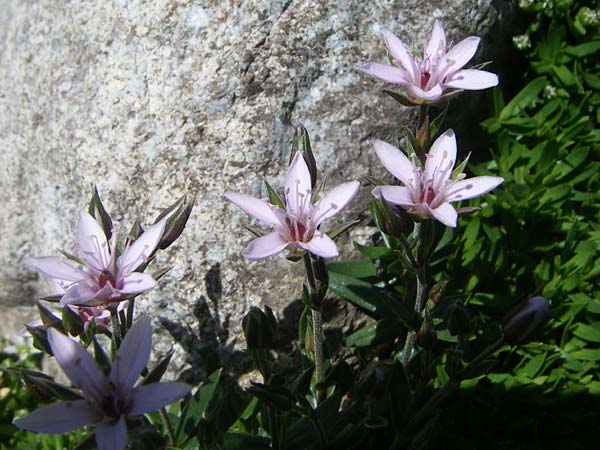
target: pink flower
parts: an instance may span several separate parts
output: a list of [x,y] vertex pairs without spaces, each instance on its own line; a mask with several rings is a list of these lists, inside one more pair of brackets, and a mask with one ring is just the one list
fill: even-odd
[[258,220],[271,227],[272,232],[254,240],[241,252],[243,256],[250,259],[258,259],[267,257],[277,253],[288,246],[294,249],[303,249],[324,258],[330,258],[338,255],[337,248],[333,240],[324,233],[318,230],[320,224],[338,212],[350,202],[357,193],[359,185],[358,181],[349,182],[336,187],[313,204],[312,200],[311,177],[305,161],[300,153],[296,153],[289,167],[285,182],[285,211],[265,200],[261,200],[242,194],[227,192],[225,197]]
[[408,100],[415,104],[434,103],[441,99],[447,89],[454,90],[444,96],[450,95],[460,90],[479,90],[498,85],[497,75],[486,71],[463,68],[476,52],[480,39],[474,36],[468,37],[460,42],[447,52],[446,47],[446,37],[441,23],[436,20],[428,44],[421,54],[417,48],[411,49],[405,46],[400,39],[387,29],[383,31],[384,41],[393,60],[393,65],[377,63],[367,63],[361,67],[362,72],[388,83],[396,84],[402,87]]
[[404,186],[380,186],[373,189],[373,194],[377,197],[383,196],[386,201],[403,207],[412,213],[424,219],[431,218],[435,219],[450,227],[455,227],[457,223],[457,212],[450,202],[470,199],[480,196],[492,190],[504,181],[502,177],[482,176],[466,179],[463,173],[452,176],[456,158],[456,141],[454,132],[450,129],[436,139],[427,155],[424,168],[415,156],[411,160],[395,147],[385,142],[377,140],[374,143],[374,148],[379,158],[387,170],[400,180]]
[[125,249],[117,258],[116,232],[109,243],[102,228],[94,218],[85,211],[81,211],[78,229],[78,247],[83,260],[77,260],[51,256],[35,258],[26,258],[23,263],[49,277],[55,279],[65,292],[61,300],[61,304],[73,304],[91,306],[97,306],[112,302],[118,302],[132,296],[154,288],[157,283],[150,275],[135,271],[146,262],[157,246],[164,231],[167,216],[147,230]]
[[96,441],[99,450],[121,450],[125,448],[127,440],[125,418],[143,414],[156,410],[188,394],[191,387],[183,383],[165,382],[134,386],[150,355],[152,334],[150,318],[142,316],[129,330],[115,356],[115,361],[107,377],[89,353],[78,343],[52,328],[48,328],[48,341],[58,363],[75,387],[82,391],[84,399],[72,401],[62,401],[39,408],[26,416],[15,420],[14,424],[20,428],[42,433],[59,434],[90,425],[96,425]]

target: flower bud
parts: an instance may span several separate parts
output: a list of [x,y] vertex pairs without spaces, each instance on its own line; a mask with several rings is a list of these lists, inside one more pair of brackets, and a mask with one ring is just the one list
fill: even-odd
[[304,159],[308,168],[311,178],[311,188],[314,189],[317,182],[317,165],[311,147],[308,133],[305,127],[299,124],[295,129],[289,163],[291,164],[292,161],[296,152],[300,152]]
[[372,199],[370,206],[371,214],[376,226],[382,231],[387,234],[395,237],[403,235],[408,235],[412,230],[413,222],[408,214],[402,209],[385,201],[382,195],[381,197]]
[[426,350],[430,350],[434,347],[436,340],[436,332],[428,309],[425,309],[423,321],[420,328],[417,333],[417,344],[421,347]]
[[426,154],[429,149],[429,144],[431,136],[430,129],[430,124],[428,116],[425,117],[421,125],[417,131],[415,137],[416,143],[418,147],[417,149],[417,153],[422,153]]
[[184,196],[160,214],[154,223],[157,223],[164,217],[170,214],[170,216],[167,220],[164,232],[158,245],[159,249],[163,250],[170,246],[182,234],[190,215],[195,201],[195,197],[190,201],[187,200],[187,196]]
[[444,320],[445,320],[447,328],[451,336],[466,335],[471,331],[471,317],[469,312],[465,305],[460,301],[457,302],[448,306],[444,314]]
[[94,192],[90,201],[88,208],[88,213],[99,223],[103,230],[106,236],[107,240],[111,240],[113,226],[112,221],[110,216],[105,209],[99,195],[98,191],[96,187],[94,187]]
[[277,324],[272,311],[268,306],[265,306],[265,313],[256,307],[252,307],[248,314],[243,318],[242,325],[247,344],[248,350],[263,349],[267,349],[271,348]]
[[503,331],[506,342],[510,344],[523,344],[529,342],[534,334],[547,319],[549,315],[549,305],[546,299],[537,295],[515,306],[506,314],[502,320]]

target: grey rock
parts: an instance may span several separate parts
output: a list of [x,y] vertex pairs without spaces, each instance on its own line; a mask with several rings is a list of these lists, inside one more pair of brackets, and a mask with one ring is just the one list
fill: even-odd
[[[0,288],[2,320],[10,320],[13,307],[28,305],[46,290],[44,282],[20,263],[24,256],[56,255],[58,248],[73,249],[78,209],[85,205],[95,183],[113,218],[127,230],[138,217],[147,226],[161,209],[185,193],[197,194],[197,204],[183,237],[159,257],[156,266],[174,266],[158,289],[139,298],[139,309],[155,316],[157,356],[176,346],[175,368],[191,367],[193,378],[201,376],[207,350],[227,360],[241,347],[241,319],[252,305],[270,304],[282,318],[287,305],[299,298],[303,268],[278,257],[256,262],[243,261],[238,252],[252,237],[244,228],[252,223],[245,213],[224,201],[223,192],[231,190],[264,197],[263,177],[280,188],[290,152],[291,124],[303,122],[311,134],[321,174],[327,174],[331,185],[368,175],[384,174],[369,145],[370,138],[395,139],[414,117],[380,92],[382,85],[360,74],[356,66],[369,60],[383,61],[386,55],[379,31],[385,25],[407,41],[421,42],[428,37],[435,17],[443,21],[449,37],[456,42],[471,34],[485,36],[498,17],[491,0],[373,1],[216,0],[94,1],[0,0],[0,201]],[[369,194],[366,188],[343,218],[350,219],[362,210]],[[345,255],[353,255],[348,239],[340,241]]]

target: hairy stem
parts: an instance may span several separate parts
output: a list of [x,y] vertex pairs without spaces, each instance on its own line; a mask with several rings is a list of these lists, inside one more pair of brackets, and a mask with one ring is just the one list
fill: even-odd
[[[417,286],[414,307],[416,317],[420,317],[425,303],[427,294],[426,283],[426,275],[425,264],[423,258],[423,235],[422,237],[423,228],[421,222],[415,222],[414,228],[414,232],[417,242],[416,244],[415,257],[411,259],[415,262],[415,266],[417,282]],[[402,363],[406,368],[409,362],[416,340],[416,330],[408,330],[407,336],[403,352]]]
[[113,336],[115,351],[119,349],[122,340],[121,327],[117,311],[117,305],[112,305],[108,308],[110,313],[111,319],[111,324]]
[[[322,334],[322,318],[321,311],[316,309],[311,309],[312,324],[313,332],[313,346],[316,380],[317,385],[324,381],[325,377],[323,349]],[[317,387],[317,396],[319,402],[324,400],[325,394],[323,390]]]

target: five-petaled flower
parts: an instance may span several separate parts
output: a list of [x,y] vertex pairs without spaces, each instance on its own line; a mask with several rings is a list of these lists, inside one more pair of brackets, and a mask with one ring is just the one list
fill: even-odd
[[379,158],[387,170],[400,180],[404,186],[377,186],[372,193],[377,197],[383,196],[386,201],[403,207],[412,213],[424,219],[433,218],[450,227],[455,227],[457,223],[457,212],[450,202],[469,199],[480,196],[492,190],[503,182],[503,178],[491,176],[482,176],[466,179],[464,174],[452,174],[456,159],[456,140],[454,132],[450,129],[437,138],[426,157],[424,166],[414,157],[410,159],[397,148],[385,142],[378,140],[374,141],[374,148]]
[[125,448],[127,440],[125,417],[140,415],[156,410],[188,394],[191,388],[188,384],[173,382],[165,382],[134,386],[150,355],[152,335],[151,322],[148,317],[141,317],[134,324],[125,337],[115,357],[108,378],[89,353],[78,343],[52,328],[48,329],[48,342],[58,363],[75,387],[81,390],[84,398],[72,401],[62,401],[39,408],[26,416],[15,420],[14,424],[21,428],[42,433],[59,434],[90,425],[96,425],[96,440],[99,450],[121,450]]
[[270,226],[273,231],[266,235],[253,240],[242,252],[243,256],[250,259],[258,259],[267,257],[279,252],[288,246],[294,249],[303,249],[323,258],[330,258],[338,255],[337,248],[333,240],[324,233],[318,230],[320,224],[338,212],[352,200],[358,191],[359,185],[358,181],[347,182],[335,188],[320,198],[316,203],[312,204],[311,175],[302,155],[298,152],[294,157],[289,167],[285,181],[285,210],[271,204],[265,200],[258,199],[242,194],[229,192],[225,194],[226,198],[260,221]]
[[117,257],[116,232],[109,243],[102,228],[94,218],[85,211],[81,211],[79,216],[78,235],[78,246],[82,261],[52,256],[25,259],[23,263],[55,280],[65,292],[61,299],[61,304],[69,304],[95,306],[121,301],[130,296],[142,293],[155,287],[157,283],[151,275],[135,271],[146,262],[157,246],[165,229],[166,217],[148,229],[132,243],[127,245],[121,255]]
[[[498,79],[496,75],[490,72],[474,69],[462,69],[476,52],[480,39],[474,36],[468,37],[457,44],[446,52],[446,37],[441,23],[436,20],[427,46],[420,53],[416,47],[412,49],[405,46],[401,40],[387,29],[383,31],[384,40],[394,65],[390,65],[372,62],[363,65],[361,69],[364,73],[388,83],[397,84],[404,89],[406,98],[414,104],[433,104],[437,102],[444,96],[448,96],[463,90],[479,90],[498,85]],[[453,91],[444,94],[449,88]]]

